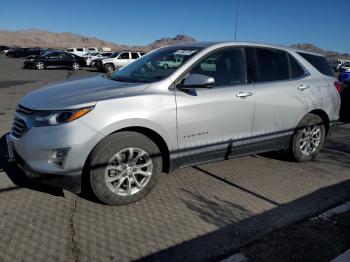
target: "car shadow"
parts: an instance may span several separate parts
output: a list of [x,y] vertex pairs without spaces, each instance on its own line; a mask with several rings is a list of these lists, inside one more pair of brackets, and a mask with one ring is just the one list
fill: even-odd
[[15,186],[7,188],[0,189],[0,193],[8,191],[22,188],[26,188],[37,191],[49,194],[56,196],[64,196],[63,189],[57,188],[29,179],[21,169],[13,162],[9,161],[8,156],[7,144],[6,139],[6,135],[3,135],[0,139],[0,175],[2,171],[2,173],[8,176],[8,177],[12,182]]

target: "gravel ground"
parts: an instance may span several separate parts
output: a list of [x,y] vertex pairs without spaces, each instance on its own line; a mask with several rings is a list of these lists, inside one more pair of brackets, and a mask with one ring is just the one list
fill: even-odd
[[[162,176],[156,188],[143,200],[135,204],[119,207],[109,207],[70,193],[66,191],[34,183],[26,179],[22,172],[14,166],[0,172],[0,261],[122,261],[139,260],[162,261],[202,261],[215,260],[230,254],[244,245],[253,242],[271,232],[316,214],[348,199],[350,192],[350,125],[343,123],[329,139],[318,158],[314,161],[302,164],[289,162],[275,154],[268,154],[252,156],[178,170],[171,174]],[[41,71],[21,69],[23,59],[10,59],[0,56],[0,137],[10,130],[15,105],[23,95],[48,83],[67,78],[67,70],[49,70]],[[74,73],[74,77],[95,74],[86,68]],[[0,154],[4,153],[5,149],[3,144],[0,148]],[[1,160],[0,170],[5,163]]]

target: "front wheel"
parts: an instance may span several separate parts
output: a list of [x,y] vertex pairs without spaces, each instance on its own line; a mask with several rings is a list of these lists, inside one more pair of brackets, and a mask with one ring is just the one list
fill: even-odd
[[35,65],[35,68],[38,70],[43,70],[45,67],[44,63],[39,61],[39,63],[38,61]]
[[114,65],[110,64],[107,64],[105,67],[105,72],[107,73],[111,73],[115,70]]
[[138,201],[145,197],[152,189],[155,185],[158,179],[162,169],[162,158],[159,149],[153,141],[147,137],[137,132],[119,132],[109,136],[99,143],[97,147],[92,151],[89,170],[90,180],[92,190],[98,199],[102,202],[109,205],[123,205]]
[[325,127],[322,118],[317,115],[313,114],[307,114],[304,118],[299,125],[293,136],[292,143],[289,152],[293,160],[300,162],[308,161],[314,159],[317,155],[321,149],[324,142],[325,136]]

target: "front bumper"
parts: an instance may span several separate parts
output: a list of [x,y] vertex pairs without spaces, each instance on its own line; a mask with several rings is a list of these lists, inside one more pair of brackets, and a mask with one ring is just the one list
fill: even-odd
[[35,62],[33,61],[29,61],[28,60],[24,61],[24,65],[23,63],[24,68],[31,68],[35,66]]
[[[31,128],[18,139],[11,134],[7,135],[9,157],[15,160],[18,165],[25,173],[28,177],[50,185],[66,189],[73,192],[77,193],[81,191],[81,174],[87,158],[94,147],[104,136],[79,120],[66,124],[54,126]],[[53,150],[60,148],[70,148],[63,167],[56,166],[49,163],[49,157]]]

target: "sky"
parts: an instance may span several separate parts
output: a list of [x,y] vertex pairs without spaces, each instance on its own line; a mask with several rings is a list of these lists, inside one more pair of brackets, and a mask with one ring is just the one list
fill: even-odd
[[2,0],[0,4],[0,29],[17,30],[33,28],[42,29],[57,32],[71,32],[86,36],[92,36],[119,44],[140,45],[145,45],[164,37],[173,37],[178,34],[185,34],[193,37],[198,41],[225,41],[234,40],[236,11],[238,6],[237,40],[289,45],[296,43],[312,43],[319,47],[330,50],[350,53],[350,37],[348,21],[350,6],[350,0],[150,0],[146,1],[136,0],[105,0],[101,1],[63,0],[58,1],[50,0]]

